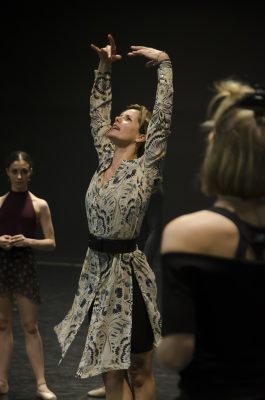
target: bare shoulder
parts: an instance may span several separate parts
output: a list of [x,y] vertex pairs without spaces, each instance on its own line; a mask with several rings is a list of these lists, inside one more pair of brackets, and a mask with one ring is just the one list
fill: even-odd
[[2,205],[6,198],[8,194],[8,192],[6,193],[2,196],[0,196],[0,207],[2,207]]
[[161,252],[189,252],[210,254],[215,253],[221,253],[217,255],[223,255],[222,252],[217,249],[218,245],[223,239],[230,240],[237,237],[237,229],[233,223],[222,215],[206,210],[203,210],[188,214],[175,218],[166,225],[163,231],[162,238]]
[[37,197],[37,196],[30,192],[29,192],[34,208],[37,212],[43,212],[49,210],[49,207],[47,201],[45,199]]
[[163,235],[162,239],[163,243],[171,246],[174,242],[174,247],[179,247],[181,242],[182,246],[190,241],[190,238],[196,236],[199,231],[201,235],[212,228],[212,214],[208,211],[203,210],[183,215],[174,219],[168,223],[165,227],[163,231]]
[[5,194],[1,196],[0,197],[0,207],[1,207],[4,201],[8,194],[7,192],[6,194]]

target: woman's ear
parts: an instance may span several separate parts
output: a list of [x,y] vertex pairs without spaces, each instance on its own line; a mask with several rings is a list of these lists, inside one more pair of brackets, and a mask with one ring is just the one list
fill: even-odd
[[213,130],[208,134],[207,141],[209,144],[213,143],[213,142],[215,139],[215,131]]
[[141,134],[136,138],[135,143],[141,143],[146,141],[146,135],[142,134]]

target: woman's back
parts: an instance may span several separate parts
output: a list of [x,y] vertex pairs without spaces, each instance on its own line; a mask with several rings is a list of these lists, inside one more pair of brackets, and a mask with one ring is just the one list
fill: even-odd
[[[234,252],[234,258],[223,256],[223,244],[218,242],[218,225],[216,235],[212,235],[216,244],[211,254],[188,252],[169,252],[163,255],[163,272],[166,291],[163,302],[164,316],[167,323],[164,333],[192,333],[196,337],[193,357],[191,363],[181,373],[182,379],[180,385],[190,399],[213,398],[227,399],[261,398],[260,393],[265,396],[265,323],[263,316],[265,311],[265,264],[263,259],[253,260],[253,253],[261,254],[260,249],[265,247],[265,228],[257,228],[244,222],[226,209],[214,208],[204,213],[218,213],[222,218],[220,223],[225,225],[219,233],[220,240],[225,229],[228,229],[228,239],[232,243],[229,252]],[[201,237],[197,241],[204,241]],[[171,317],[172,322],[168,323]]]

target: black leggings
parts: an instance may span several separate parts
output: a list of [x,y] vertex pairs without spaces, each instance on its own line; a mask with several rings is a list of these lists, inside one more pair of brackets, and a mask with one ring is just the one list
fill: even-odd
[[147,311],[145,303],[133,270],[132,268],[133,297],[132,322],[131,348],[131,353],[137,354],[149,351],[153,349],[154,336],[149,317]]

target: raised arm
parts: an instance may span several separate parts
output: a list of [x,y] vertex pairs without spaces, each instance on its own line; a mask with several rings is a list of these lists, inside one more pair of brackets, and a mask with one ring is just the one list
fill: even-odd
[[95,72],[95,80],[92,89],[90,100],[91,133],[94,139],[94,142],[98,155],[100,161],[102,153],[111,149],[111,143],[106,137],[106,132],[111,128],[111,103],[112,99],[111,84],[111,72],[112,62],[122,59],[120,55],[116,54],[116,45],[112,35],[108,34],[109,43],[106,47],[100,48],[93,44],[91,44],[91,48],[96,51],[99,57],[99,64],[98,68]]
[[153,110],[153,114],[149,124],[148,129],[145,147],[145,165],[148,167],[161,160],[165,155],[167,144],[167,140],[170,130],[173,102],[173,76],[170,58],[166,52],[152,48],[141,46],[131,46],[132,51],[127,55],[132,56],[144,56],[149,60],[146,64],[147,67],[158,66],[158,81],[156,94],[156,98]]

